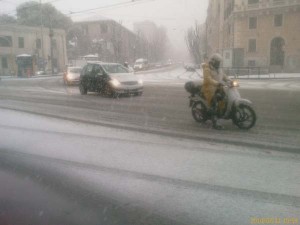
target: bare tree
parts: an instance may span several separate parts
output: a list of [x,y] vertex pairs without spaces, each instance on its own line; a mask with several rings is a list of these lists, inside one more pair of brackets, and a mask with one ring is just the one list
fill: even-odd
[[203,59],[202,60],[204,49],[204,42],[205,44],[204,32],[200,25],[199,25],[196,21],[195,26],[189,28],[185,36],[185,39],[189,52],[195,63],[200,63]]
[[83,55],[91,53],[92,45],[91,46],[91,41],[88,36],[84,34],[83,30],[80,27],[76,26],[72,26],[67,32],[67,43],[68,57],[71,59],[75,59],[80,56]]
[[153,34],[153,38],[150,42],[150,48],[152,49],[152,53],[151,55],[154,61],[159,61],[163,59],[165,55],[167,43],[168,38],[167,35],[166,30],[164,27],[160,27],[158,28],[157,28],[155,33]]
[[139,37],[143,40],[143,44],[146,44],[140,49],[144,50],[141,52],[145,55],[142,57],[146,57],[151,61],[159,61],[163,59],[164,59],[166,52],[168,44],[168,38],[166,28],[162,26],[160,27],[156,27],[158,26],[154,23],[150,21],[145,21],[136,25],[136,31],[135,31]]
[[121,62],[124,60],[122,56],[122,48],[124,43],[123,42],[123,32],[122,21],[121,21],[118,23],[113,21],[112,24],[112,37],[111,41],[113,46],[114,56],[116,62]]

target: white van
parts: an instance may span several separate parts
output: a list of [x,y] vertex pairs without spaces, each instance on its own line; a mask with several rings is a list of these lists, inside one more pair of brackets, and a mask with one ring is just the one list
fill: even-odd
[[134,68],[133,68],[135,71],[148,69],[149,65],[148,60],[146,59],[140,58],[142,59],[137,59],[134,65]]

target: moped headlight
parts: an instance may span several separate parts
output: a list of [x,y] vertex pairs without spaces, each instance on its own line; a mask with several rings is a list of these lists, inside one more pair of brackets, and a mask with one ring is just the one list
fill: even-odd
[[118,87],[121,83],[117,80],[116,79],[112,79],[111,81],[110,79],[110,83],[115,87]]

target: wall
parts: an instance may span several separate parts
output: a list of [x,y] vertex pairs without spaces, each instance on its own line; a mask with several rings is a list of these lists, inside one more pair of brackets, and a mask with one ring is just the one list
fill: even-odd
[[[28,54],[34,56],[38,61],[38,58],[43,58],[47,63],[46,69],[51,70],[51,64],[49,59],[50,55],[50,44],[49,29],[45,28],[43,30],[43,38],[42,37],[40,28],[31,27],[23,26],[7,26],[1,25],[0,33],[0,37],[7,36],[11,36],[13,45],[12,47],[0,47],[0,75],[16,75],[17,71],[17,66],[15,62],[16,56],[22,54]],[[58,63],[58,70],[62,71],[67,61],[66,51],[66,47],[65,32],[62,30],[54,29],[54,34],[53,39],[55,39],[57,44],[57,48],[53,52],[53,58],[56,58]],[[1,61],[4,57],[9,59],[9,69],[3,69]],[[43,44],[43,48],[38,49],[36,45],[36,39],[43,39]],[[24,48],[19,48],[18,41],[19,36],[24,38]]]

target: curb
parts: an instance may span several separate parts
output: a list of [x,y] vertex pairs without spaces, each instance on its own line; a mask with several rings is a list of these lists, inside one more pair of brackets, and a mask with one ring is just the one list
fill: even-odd
[[12,79],[17,80],[32,79],[41,78],[54,77],[63,76],[63,75],[61,72],[60,74],[46,75],[40,75],[28,77],[24,77],[8,76],[0,76],[0,81],[1,79],[4,80],[8,80]]
[[135,72],[134,74],[139,75],[147,74],[151,73],[155,73],[162,72],[175,69],[176,68],[181,66],[178,65],[175,65],[171,66],[163,67],[161,68],[148,70],[140,71]]

